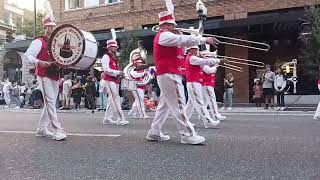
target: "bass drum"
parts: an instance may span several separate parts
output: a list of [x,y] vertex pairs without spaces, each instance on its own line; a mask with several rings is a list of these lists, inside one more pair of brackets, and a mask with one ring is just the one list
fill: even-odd
[[64,68],[69,68],[83,70],[89,69],[90,67],[94,65],[98,51],[98,44],[96,40],[92,34],[88,32],[79,29],[74,26],[67,24],[60,26],[54,30],[49,40],[48,47],[50,55],[53,60],[59,67]]

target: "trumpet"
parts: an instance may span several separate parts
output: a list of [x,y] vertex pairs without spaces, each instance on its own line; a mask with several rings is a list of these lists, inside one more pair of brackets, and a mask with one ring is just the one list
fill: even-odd
[[[270,49],[270,45],[267,45],[269,44],[253,41],[235,38],[224,36],[217,35],[211,34],[206,34],[200,33],[199,29],[192,29],[178,28],[174,28],[174,31],[178,31],[178,32],[196,35],[201,35],[205,37],[213,37],[217,38],[220,44],[235,46],[252,49],[268,52]],[[152,27],[152,31],[155,32],[159,32],[160,28],[160,26],[158,25]],[[226,40],[231,40],[235,42],[226,42]],[[252,44],[250,45],[246,45],[245,43]],[[223,38],[225,40],[222,40]],[[244,44],[239,44],[242,43]],[[219,40],[220,38],[221,40]]]
[[200,56],[205,57],[211,57],[222,58],[226,59],[226,61],[225,65],[231,65],[227,63],[239,64],[251,66],[263,68],[266,65],[263,62],[259,61],[246,59],[234,57],[226,56],[217,55],[213,52],[209,52],[203,51],[205,52],[199,52]]

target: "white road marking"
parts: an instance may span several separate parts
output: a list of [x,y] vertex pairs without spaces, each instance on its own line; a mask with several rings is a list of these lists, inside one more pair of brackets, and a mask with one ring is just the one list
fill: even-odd
[[[116,134],[90,134],[74,133],[67,133],[68,136],[73,136],[88,137],[119,137],[122,135]],[[6,133],[21,134],[35,134],[35,132],[31,131],[0,131],[0,133]]]

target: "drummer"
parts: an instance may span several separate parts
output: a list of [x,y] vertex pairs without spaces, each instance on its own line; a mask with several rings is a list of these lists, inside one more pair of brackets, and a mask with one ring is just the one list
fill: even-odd
[[[103,124],[108,124],[125,125],[129,124],[129,121],[126,121],[125,117],[121,108],[119,89],[120,79],[124,76],[123,72],[119,70],[119,66],[117,57],[116,56],[118,45],[116,40],[108,40],[107,43],[106,53],[104,55],[101,60],[103,69],[102,80],[103,78],[102,83],[106,88],[108,95],[108,99],[106,109],[105,116],[103,120]],[[117,116],[117,120],[115,121],[112,119],[114,114],[115,115]]]
[[[48,48],[47,44],[50,36],[56,27],[55,19],[49,15],[47,15],[42,19],[43,27],[45,31],[45,35],[34,40],[24,55],[24,60],[29,64],[36,66],[35,74],[37,75],[38,82],[43,95],[44,105],[41,117],[39,121],[38,126],[36,133],[36,136],[42,136],[40,137],[49,136],[53,136],[53,139],[58,140],[64,140],[67,136],[63,129],[59,120],[57,116],[56,109],[56,102],[59,92],[59,78],[58,74],[50,73],[55,71],[53,64],[49,62],[50,58],[48,52]],[[51,124],[54,130],[54,132],[49,131],[48,128],[49,124]]]

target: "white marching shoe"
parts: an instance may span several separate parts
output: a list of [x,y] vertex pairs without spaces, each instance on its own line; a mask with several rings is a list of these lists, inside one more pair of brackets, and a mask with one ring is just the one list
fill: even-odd
[[104,125],[112,125],[116,124],[116,121],[108,119],[104,119],[103,122]]
[[187,136],[183,135],[181,137],[181,143],[184,144],[190,144],[194,145],[203,143],[205,142],[205,138],[202,136],[196,134],[196,135],[191,136]]
[[160,135],[156,135],[155,132],[154,134],[152,130],[149,130],[147,135],[146,138],[147,140],[152,141],[168,141],[170,140],[170,136],[169,135],[165,135],[161,132],[160,131]]
[[51,136],[51,138],[54,134],[54,133],[50,131],[46,128],[38,128],[36,132],[36,136],[41,137]]
[[66,133],[62,130],[61,129],[57,129],[54,133],[53,135],[53,139],[57,141],[59,141],[63,140],[67,137]]
[[221,121],[226,119],[226,116],[223,116],[219,113],[217,113],[216,116],[217,119]]
[[206,129],[215,127],[216,126],[221,122],[218,120],[216,120],[209,123],[209,122],[204,123],[204,126]]
[[312,119],[316,120],[320,120],[320,116],[314,116],[314,118]]
[[116,125],[121,125],[122,126],[130,124],[129,123],[129,121],[123,120],[119,120],[121,121],[116,121]]

